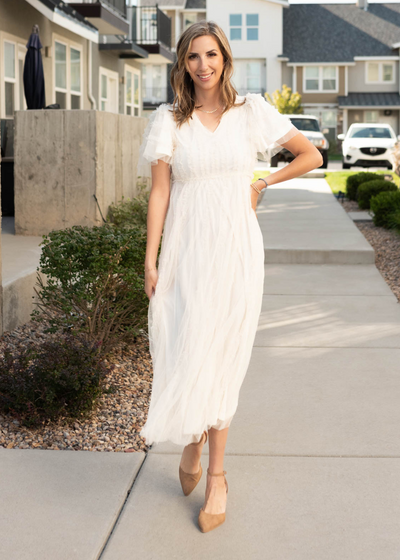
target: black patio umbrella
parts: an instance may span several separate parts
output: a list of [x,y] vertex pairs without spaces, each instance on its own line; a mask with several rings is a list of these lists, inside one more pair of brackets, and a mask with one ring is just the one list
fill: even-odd
[[25,97],[28,109],[43,109],[45,106],[45,90],[43,66],[41,52],[42,46],[39,37],[39,29],[37,25],[34,25],[28,42],[26,46],[27,50],[24,67],[23,77]]

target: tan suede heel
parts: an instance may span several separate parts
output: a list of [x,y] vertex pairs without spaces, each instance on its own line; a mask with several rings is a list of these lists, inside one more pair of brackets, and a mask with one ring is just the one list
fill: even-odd
[[[225,512],[218,514],[213,514],[207,513],[201,508],[199,513],[198,522],[200,530],[204,533],[212,530],[216,528],[225,522],[226,514]],[[225,477],[226,471],[219,473],[210,473],[209,469],[207,469],[208,474],[212,476],[224,476],[225,480],[226,491],[228,494],[228,485],[227,481]]]
[[[202,475],[202,467],[200,462],[200,468],[198,472],[193,474],[187,473],[179,466],[179,477],[183,493],[187,496],[192,492],[197,485]],[[204,433],[205,435],[204,445],[207,441],[208,434],[206,430],[202,435],[200,441],[192,445],[200,445],[204,438]]]

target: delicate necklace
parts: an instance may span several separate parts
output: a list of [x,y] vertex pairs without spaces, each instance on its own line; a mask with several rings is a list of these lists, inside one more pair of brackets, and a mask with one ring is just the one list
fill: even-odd
[[219,105],[216,109],[210,111],[199,109],[201,108],[196,108],[200,111],[208,114],[211,114],[217,111],[220,107]]

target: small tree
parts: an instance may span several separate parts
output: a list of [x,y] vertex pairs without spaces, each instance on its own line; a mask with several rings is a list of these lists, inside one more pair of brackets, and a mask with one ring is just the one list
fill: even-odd
[[301,106],[301,95],[297,92],[292,92],[292,89],[284,84],[281,91],[277,89],[272,95],[272,100],[268,93],[265,94],[266,99],[275,106],[278,111],[283,114],[300,114],[304,112]]

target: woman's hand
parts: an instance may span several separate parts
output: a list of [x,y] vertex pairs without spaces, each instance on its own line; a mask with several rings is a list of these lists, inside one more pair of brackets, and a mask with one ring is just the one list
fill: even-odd
[[158,273],[157,269],[153,268],[152,270],[146,271],[145,272],[145,292],[149,299],[151,299],[151,297],[155,292],[156,287],[158,280]]

